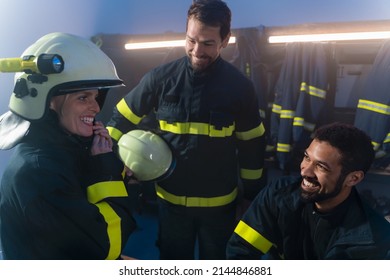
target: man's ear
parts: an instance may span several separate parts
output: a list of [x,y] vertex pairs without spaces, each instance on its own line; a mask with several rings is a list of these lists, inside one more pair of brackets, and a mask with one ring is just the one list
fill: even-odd
[[222,42],[222,47],[225,48],[226,48],[229,42],[231,36],[231,32],[229,32],[229,33],[226,37]]
[[353,171],[348,174],[345,180],[345,185],[346,185],[350,187],[354,186],[361,182],[364,178],[364,172],[362,171]]

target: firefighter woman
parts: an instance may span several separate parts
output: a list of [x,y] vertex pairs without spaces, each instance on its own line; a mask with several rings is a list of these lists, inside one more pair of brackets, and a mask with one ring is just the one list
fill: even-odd
[[[14,90],[9,103],[10,111],[1,116],[0,129],[0,148],[5,149],[15,148],[2,178],[0,193],[0,235],[4,259],[118,259],[135,225],[130,210],[130,201],[122,176],[124,165],[112,150],[112,142],[103,124],[95,119],[103,104],[106,94],[110,88],[123,85],[111,60],[93,43],[77,36],[61,33],[51,33],[41,38],[24,51],[21,57],[24,62],[28,60],[37,63],[37,67],[32,67],[16,73]],[[52,58],[52,66],[42,63],[48,58]]]

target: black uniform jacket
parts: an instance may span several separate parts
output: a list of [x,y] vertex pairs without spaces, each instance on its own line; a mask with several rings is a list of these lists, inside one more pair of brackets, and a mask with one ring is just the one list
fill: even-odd
[[93,156],[89,156],[90,139],[82,139],[67,134],[60,129],[56,116],[51,112],[50,120],[40,123],[33,123],[27,136],[16,147],[2,178],[0,193],[0,238],[5,259],[118,259],[135,224],[130,212],[130,203],[127,191],[122,179],[123,164],[113,152]]
[[260,117],[257,98],[252,84],[240,71],[220,57],[202,73],[194,72],[187,56],[177,60],[154,69],[145,75],[139,84],[117,104],[112,118],[108,125],[111,136],[117,140],[125,133],[135,128],[151,111],[155,113],[158,123],[158,132],[171,147],[177,160],[176,168],[168,179],[160,182],[157,188],[157,195],[173,204],[189,207],[212,207],[226,205],[234,201],[237,195],[238,178],[241,174],[246,196],[253,199],[263,185],[263,164],[265,144],[264,126]]
[[[363,202],[355,188],[349,197],[338,211],[344,212],[342,216],[335,213],[330,221],[336,221],[335,225],[325,223],[330,214],[317,218],[317,228],[321,223],[324,231],[315,233],[312,241],[308,242],[309,226],[306,220],[307,215],[312,215],[316,213],[306,211],[313,208],[311,203],[304,203],[300,198],[300,189],[301,177],[292,178],[284,177],[283,179],[276,180],[263,190],[254,201],[237,226],[228,244],[226,256],[230,259],[260,259],[267,253],[267,258],[280,259],[388,259],[390,255],[390,224],[380,215]],[[321,252],[316,254],[312,252]]]

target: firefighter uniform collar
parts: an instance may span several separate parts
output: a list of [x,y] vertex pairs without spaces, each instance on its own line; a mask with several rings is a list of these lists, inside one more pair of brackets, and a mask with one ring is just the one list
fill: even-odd
[[217,56],[219,57],[210,65],[205,69],[201,71],[194,71],[193,66],[192,68],[191,62],[189,57],[187,57],[187,64],[190,71],[194,78],[202,78],[210,76],[211,74],[215,72],[215,70],[218,66],[222,60],[221,56]]

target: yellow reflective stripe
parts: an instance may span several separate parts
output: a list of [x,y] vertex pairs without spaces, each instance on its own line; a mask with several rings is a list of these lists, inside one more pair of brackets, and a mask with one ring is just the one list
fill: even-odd
[[109,242],[109,251],[106,259],[116,259],[120,256],[121,252],[121,247],[122,242],[121,235],[121,229],[120,225],[121,223],[121,219],[111,207],[107,202],[99,202],[101,203],[95,204],[98,208],[103,217],[107,224],[107,231]]
[[128,194],[123,182],[124,181],[108,181],[104,182],[100,182],[92,185],[87,188],[87,195],[88,201],[92,203],[96,203],[108,197],[124,197],[128,196]]
[[384,141],[382,142],[385,143],[390,143],[390,133],[388,133]]
[[189,134],[204,135],[208,135],[209,133],[209,129],[208,125],[201,123],[168,123],[165,121],[161,120],[159,121],[161,130],[168,131],[177,134]]
[[272,112],[277,113],[275,114],[280,114],[281,112],[282,107],[281,106],[276,104],[272,104]]
[[372,142],[373,148],[376,152],[379,148],[381,144],[377,142],[372,141],[371,144]]
[[108,131],[110,136],[117,141],[119,141],[120,138],[123,134],[120,130],[110,126],[108,126],[106,127]]
[[290,119],[294,118],[295,114],[295,111],[293,110],[281,110],[281,114],[280,118],[286,118]]
[[304,118],[299,117],[295,117],[293,121],[293,126],[303,126],[306,130],[310,131],[314,131],[315,127],[315,124],[311,123],[305,121]]
[[160,120],[159,122],[161,130],[171,132],[177,134],[186,134],[203,135],[207,135],[211,137],[224,137],[231,136],[235,128],[234,124],[228,127],[224,127],[221,129],[216,129],[215,126],[204,123],[197,123],[193,122],[183,123],[168,123],[164,120]]
[[236,135],[237,139],[247,141],[245,140],[250,140],[255,138],[263,136],[265,132],[265,129],[263,123],[260,123],[260,125],[250,130],[242,132],[236,132]]
[[244,222],[240,221],[236,227],[234,231],[234,232],[264,254],[265,254],[269,251],[273,244],[259,233]]
[[212,137],[225,137],[230,136],[232,135],[235,128],[235,126],[234,124],[228,127],[224,127],[220,130],[221,129],[216,129],[215,126],[211,125],[210,124],[210,129],[209,136]]
[[359,99],[358,106],[357,106],[358,108],[367,110],[383,114],[388,115],[390,115],[390,106],[389,106],[385,104],[371,101],[362,99]]
[[303,91],[304,91],[313,96],[318,97],[324,99],[325,99],[326,95],[326,91],[322,89],[318,88],[314,86],[309,85],[305,82],[303,82],[302,81],[300,90]]
[[157,184],[156,189],[157,196],[173,204],[178,205],[189,207],[214,207],[223,206],[228,204],[234,201],[237,196],[238,191],[236,187],[231,193],[226,195],[215,197],[206,198],[204,197],[195,197],[177,196],[166,191]]
[[277,152],[290,152],[291,150],[291,145],[289,144],[277,143]]
[[133,113],[127,104],[125,100],[126,99],[121,99],[119,103],[116,106],[117,109],[120,113],[122,115],[128,120],[134,124],[138,124],[142,119],[145,116],[141,117],[140,117]]
[[304,119],[299,117],[295,117],[293,123],[294,126],[304,126]]
[[245,169],[241,168],[240,170],[240,174],[241,178],[250,180],[254,180],[258,179],[262,177],[263,169],[255,169],[257,170],[249,169]]

